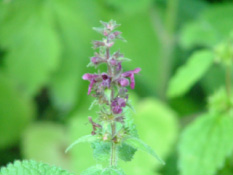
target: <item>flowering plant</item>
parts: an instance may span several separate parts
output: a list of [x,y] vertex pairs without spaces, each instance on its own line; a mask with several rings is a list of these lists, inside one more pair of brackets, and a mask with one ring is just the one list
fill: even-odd
[[106,72],[100,72],[93,74],[88,73],[84,74],[82,78],[90,82],[88,89],[88,95],[91,95],[96,98],[93,104],[98,104],[100,108],[97,119],[94,121],[92,117],[88,117],[93,129],[91,134],[80,138],[71,145],[67,150],[71,149],[76,144],[82,142],[90,142],[94,150],[94,155],[96,159],[104,164],[103,162],[110,161],[109,165],[105,169],[101,164],[90,168],[82,173],[83,175],[90,174],[108,174],[113,172],[116,174],[124,174],[117,165],[118,159],[121,159],[125,161],[130,161],[137,150],[145,151],[153,156],[163,163],[163,162],[151,148],[138,138],[137,132],[131,118],[125,114],[129,108],[132,108],[129,102],[129,97],[127,88],[129,85],[131,89],[135,89],[135,82],[134,75],[139,73],[142,69],[136,68],[133,70],[124,72],[122,66],[122,62],[130,60],[118,51],[111,54],[110,49],[114,44],[117,39],[124,40],[121,36],[121,32],[114,30],[119,26],[115,21],[111,20],[110,22],[100,22],[104,26],[101,28],[95,28],[93,29],[100,33],[105,37],[100,41],[93,41],[93,48],[98,50],[90,60],[89,66],[94,66],[96,69],[100,64],[104,64],[108,67]]

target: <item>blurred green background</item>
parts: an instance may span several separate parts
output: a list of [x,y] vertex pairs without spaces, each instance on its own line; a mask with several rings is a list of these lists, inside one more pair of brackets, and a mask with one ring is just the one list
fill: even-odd
[[[123,36],[127,41],[126,43],[119,41],[113,49],[120,49],[131,62],[123,65],[125,70],[141,67],[142,71],[136,78],[136,89],[131,94],[131,99],[137,112],[133,116],[141,138],[155,149],[160,156],[167,162],[167,166],[162,166],[143,153],[137,153],[133,161],[129,163],[120,162],[128,175],[142,175],[179,175],[177,164],[178,159],[177,150],[177,145],[181,131],[199,114],[206,110],[206,99],[211,94],[224,82],[222,69],[218,67],[211,68],[201,81],[182,97],[171,99],[167,98],[166,93],[169,80],[176,70],[187,61],[189,56],[194,52],[202,48],[211,48],[228,37],[233,28],[233,0],[228,0],[1,0],[0,5],[0,167],[17,159],[33,159],[62,167],[78,174],[88,167],[95,164],[90,146],[84,144],[76,147],[67,154],[64,153],[65,148],[76,139],[91,132],[91,127],[86,120],[88,116],[96,116],[95,110],[88,110],[93,98],[87,95],[88,82],[82,80],[81,76],[87,72],[94,72],[94,70],[86,67],[93,53],[91,41],[102,38],[91,28],[100,26],[99,20],[108,21],[112,18],[122,25],[119,29],[123,32]],[[228,161],[219,172],[233,174],[233,164]]]

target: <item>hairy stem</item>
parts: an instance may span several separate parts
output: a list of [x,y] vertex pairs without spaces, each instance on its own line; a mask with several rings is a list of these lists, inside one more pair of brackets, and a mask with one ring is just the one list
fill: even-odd
[[[116,146],[114,138],[116,134],[116,122],[113,120],[111,124],[111,132],[112,130],[111,136],[112,140],[110,141],[112,142],[111,145],[110,163],[110,166],[116,166],[117,162]],[[111,84],[111,96],[110,101],[112,102],[114,98],[114,86],[113,88]],[[109,59],[110,57],[110,50],[108,47],[106,50],[106,58]],[[108,66],[108,69],[109,75],[113,76],[114,72],[113,73],[110,67],[111,66]]]

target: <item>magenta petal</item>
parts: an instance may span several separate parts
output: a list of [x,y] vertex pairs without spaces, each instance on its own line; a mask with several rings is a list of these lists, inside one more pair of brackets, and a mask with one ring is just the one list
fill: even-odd
[[131,83],[130,84],[131,89],[134,89],[135,85],[135,83],[134,74],[131,74],[130,79]]
[[87,73],[83,75],[82,78],[84,80],[90,80],[90,74]]
[[90,83],[89,87],[88,88],[88,96],[91,92],[91,90],[95,82],[95,80],[92,80]]
[[132,71],[134,73],[139,73],[141,70],[141,68],[137,68]]
[[123,87],[130,85],[129,84],[129,80],[125,78],[121,78],[119,81],[120,85]]

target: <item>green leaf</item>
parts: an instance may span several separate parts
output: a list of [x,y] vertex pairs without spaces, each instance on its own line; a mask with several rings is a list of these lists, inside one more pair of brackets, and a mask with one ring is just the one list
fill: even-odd
[[232,3],[223,3],[221,4],[217,4],[209,6],[199,17],[199,19],[193,22],[189,23],[186,24],[183,28],[181,32],[181,36],[180,41],[182,46],[185,48],[191,49],[192,47],[199,46],[204,46],[211,47],[213,46],[223,39],[227,37],[230,33],[233,27],[233,23],[231,18],[229,17],[233,15],[233,7]]
[[92,145],[93,151],[93,155],[96,160],[97,161],[102,163],[106,163],[109,162],[110,157],[111,143],[109,142],[97,141],[99,142],[93,142]]
[[48,82],[52,72],[56,70],[59,62],[60,52],[60,44],[58,36],[54,28],[51,11],[49,3],[44,3],[37,1],[23,0],[25,1],[14,1],[0,6],[0,11],[3,10],[0,24],[2,27],[0,29],[0,35],[1,45],[5,50],[7,54],[5,55],[4,70],[10,77],[16,81],[18,86],[25,91],[28,95],[33,95],[44,85]]
[[182,135],[181,140],[178,146],[179,156],[180,157],[179,162],[179,168],[182,175],[212,175],[216,174],[217,170],[223,167],[225,162],[225,159],[232,154],[233,148],[233,124],[232,126],[233,121],[233,117],[230,115],[220,115],[210,114],[206,113],[199,117],[184,130]]
[[121,169],[115,168],[107,168],[103,169],[101,165],[97,165],[92,167],[91,167],[81,173],[81,175],[125,175],[123,171]]
[[167,95],[171,98],[183,95],[184,94],[205,74],[208,69],[213,63],[214,57],[212,52],[207,50],[202,50],[197,52],[196,52],[191,56],[186,64],[180,68],[178,70],[174,76],[170,81],[167,93]]
[[125,175],[125,174],[122,170],[114,168],[107,168],[103,170],[101,174],[102,175]]
[[39,163],[35,161],[29,161],[25,160],[23,161],[16,161],[12,164],[8,164],[7,166],[0,169],[0,175],[38,175],[75,175],[59,168],[42,163]]
[[91,167],[81,173],[81,175],[101,175],[102,170],[102,166],[101,165],[98,165]]
[[5,77],[0,73],[0,127],[0,149],[12,146],[13,145],[19,140],[22,134],[22,133],[28,125],[32,120],[34,116],[34,104],[19,93],[15,88],[14,84],[11,82]]
[[76,145],[80,143],[86,142],[90,143],[96,141],[98,139],[97,136],[91,135],[88,135],[84,136],[78,139],[69,146],[65,151],[66,153]]
[[[78,97],[84,94],[87,95],[87,90],[81,86],[85,83],[81,78],[86,71],[86,65],[88,64],[89,58],[93,53],[93,51],[90,44],[91,40],[95,39],[92,34],[96,33],[92,30],[93,25],[88,18],[91,13],[85,10],[87,6],[90,8],[96,6],[90,2],[84,1],[86,2],[76,1],[54,1],[55,15],[57,19],[57,23],[58,33],[61,38],[63,45],[62,60],[59,68],[52,78],[52,80],[49,86],[53,104],[60,109],[64,110],[68,110],[72,108],[79,99]],[[96,13],[95,16],[91,15],[91,20],[98,22]],[[82,3],[87,3],[83,6]]]
[[68,145],[69,142],[65,128],[62,125],[49,122],[36,122],[26,129],[24,134],[22,138],[21,151],[24,158],[39,161],[58,166],[65,169],[73,170],[71,166],[71,164],[70,157],[65,154],[65,150]]
[[[161,102],[153,98],[149,98],[140,101],[135,107],[136,112],[133,116],[136,125],[138,130],[138,134],[142,140],[152,147],[152,149],[156,151],[161,158],[164,159],[169,155],[172,150],[174,150],[174,143],[176,142],[178,133],[178,125],[176,113],[164,104]],[[142,151],[137,151],[132,161],[126,163],[124,162],[119,162],[120,166],[125,170],[126,174],[136,174],[157,175],[156,171],[157,171],[163,166],[160,162],[156,161],[153,156],[149,156]]]
[[120,159],[126,161],[130,161],[132,160],[134,155],[136,151],[136,149],[128,145],[123,143],[122,145],[118,147],[118,155]]
[[131,146],[136,149],[138,149],[147,153],[151,155],[157,159],[160,163],[165,164],[165,163],[153,150],[153,149],[146,144],[141,140],[135,137],[130,137],[128,138],[123,142]]
[[108,0],[107,3],[112,6],[119,11],[125,14],[128,14],[137,13],[141,11],[147,10],[150,6],[152,2],[152,0],[139,0],[135,1],[131,0]]

